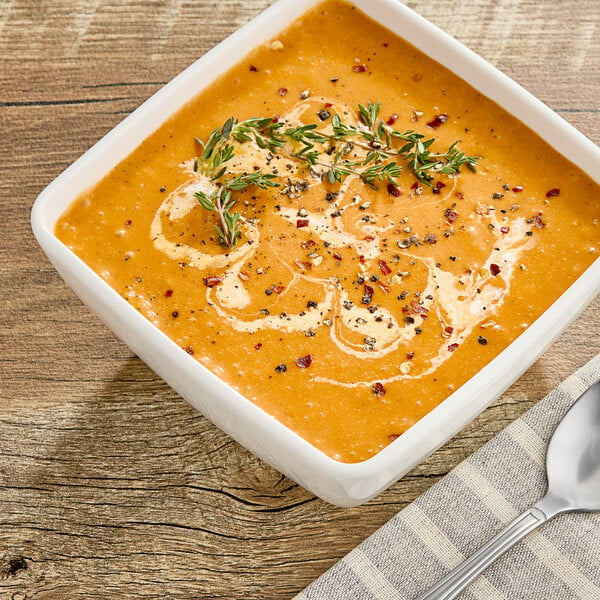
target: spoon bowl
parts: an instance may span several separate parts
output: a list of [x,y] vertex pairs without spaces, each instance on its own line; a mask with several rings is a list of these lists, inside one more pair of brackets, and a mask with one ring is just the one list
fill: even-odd
[[548,481],[548,494],[561,499],[569,505],[565,510],[600,511],[600,381],[586,391],[571,408],[557,427],[548,446],[546,461],[546,466]]

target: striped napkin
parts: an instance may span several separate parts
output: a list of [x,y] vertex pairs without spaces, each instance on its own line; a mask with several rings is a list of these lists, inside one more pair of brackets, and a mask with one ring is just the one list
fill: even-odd
[[[583,391],[600,378],[600,354],[565,381],[529,411],[457,467],[418,499],[403,510],[298,595],[295,600],[412,600],[434,584],[445,574],[489,540],[504,526],[539,499],[546,490],[545,457],[547,443],[558,422]],[[520,542],[470,585],[458,598],[465,600],[600,600],[600,513],[566,513],[554,518]]]

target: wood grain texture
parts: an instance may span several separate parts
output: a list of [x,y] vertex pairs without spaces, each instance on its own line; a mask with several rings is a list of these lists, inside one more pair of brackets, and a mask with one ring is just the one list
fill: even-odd
[[[88,313],[47,262],[30,233],[29,212],[36,195],[69,164],[174,75],[268,5],[270,1],[102,0],[0,0],[0,242],[3,301],[0,305],[0,599],[127,598],[288,599],[600,350],[600,303],[597,299],[534,365],[497,402],[453,440],[379,497],[357,509],[340,509],[325,504],[245,451],[191,408]],[[410,0],[408,4],[505,71],[598,143],[600,139],[598,10],[594,0],[474,0],[470,2]]]

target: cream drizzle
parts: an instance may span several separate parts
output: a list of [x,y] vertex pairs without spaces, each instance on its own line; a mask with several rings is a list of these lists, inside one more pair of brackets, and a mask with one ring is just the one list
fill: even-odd
[[173,260],[184,262],[190,266],[202,270],[218,270],[227,268],[232,264],[245,261],[254,254],[258,245],[260,238],[258,227],[247,220],[242,221],[244,232],[247,242],[230,251],[227,255],[220,254],[216,255],[205,253],[189,245],[169,241],[163,231],[163,217],[173,221],[181,220],[199,203],[193,194],[199,191],[210,193],[216,188],[207,176],[199,175],[181,185],[165,199],[155,214],[150,229],[150,236],[156,249],[162,252]]
[[[522,252],[531,248],[535,244],[530,237],[525,236],[528,227],[525,219],[520,218],[512,222],[510,232],[497,239],[494,245],[498,250],[494,250],[488,257],[486,264],[501,264],[501,275],[494,277],[488,270],[476,272],[462,278],[464,284],[459,284],[455,275],[436,266],[433,258],[410,255],[413,260],[418,260],[425,264],[429,272],[427,285],[421,296],[434,298],[422,305],[429,310],[434,309],[441,324],[450,324],[454,330],[443,342],[437,355],[431,358],[431,367],[417,374],[409,374],[399,373],[390,377],[354,382],[341,382],[328,377],[316,376],[313,380],[350,388],[373,385],[377,382],[386,384],[403,379],[418,379],[432,373],[454,352],[448,349],[454,344],[459,344],[481,323],[497,312],[510,288],[512,278]],[[496,285],[497,281],[503,282],[503,288]],[[415,327],[420,324],[415,314]],[[399,337],[394,343],[396,348],[400,341]],[[411,326],[412,335],[408,339],[414,337],[414,330]],[[375,358],[375,353],[366,353]]]
[[[349,296],[339,283],[329,278],[312,277],[299,273],[282,260],[293,276],[284,293],[288,293],[301,279],[322,286],[324,296],[316,309],[308,309],[297,314],[256,316],[238,314],[251,303],[250,293],[240,277],[244,265],[255,253],[261,242],[257,223],[241,219],[246,242],[224,254],[208,254],[188,245],[169,241],[163,230],[164,218],[174,222],[182,219],[197,206],[196,192],[212,193],[217,187],[207,176],[194,173],[189,160],[181,168],[190,178],[166,198],[156,212],[151,225],[150,234],[155,247],[172,259],[185,263],[194,268],[221,274],[221,285],[206,290],[206,298],[209,306],[236,331],[247,333],[268,329],[286,332],[296,332],[328,327],[331,339],[339,350],[361,360],[377,360],[407,344],[416,336],[414,329],[424,322],[419,314],[413,314],[414,322],[410,327],[400,324],[391,312],[380,306],[372,314],[366,307],[349,304]],[[527,223],[523,218],[512,220],[509,234],[498,233],[499,223],[494,212],[482,210],[472,216],[475,225],[489,223],[495,226],[495,250],[487,257],[486,264],[496,263],[501,265],[501,273],[497,278],[484,270],[463,276],[459,284],[456,275],[438,268],[432,258],[403,253],[424,265],[428,273],[427,285],[420,295],[424,300],[422,306],[437,317],[442,328],[449,324],[454,331],[442,341],[438,354],[430,359],[430,367],[416,374],[402,371],[383,379],[346,382],[316,374],[311,380],[351,388],[372,385],[377,382],[385,384],[402,379],[419,379],[434,371],[453,354],[449,347],[464,340],[476,326],[497,312],[510,288],[511,279],[522,252],[532,247],[534,243],[531,237],[526,237]],[[351,247],[366,263],[378,259],[381,235],[395,225],[390,220],[382,227],[359,220],[352,224],[361,237],[346,230],[342,219],[330,216],[333,211],[343,211],[357,201],[350,197],[349,188],[358,176],[349,175],[341,185],[337,201],[321,213],[310,213],[307,230],[334,248]],[[256,165],[263,169],[267,164],[290,176],[289,157],[275,156],[250,141],[237,147],[236,157],[227,165],[232,174],[252,171]],[[338,112],[350,116],[356,126],[363,127],[356,113],[347,106],[327,97],[314,97],[310,101],[297,103],[282,119],[289,126],[302,125],[301,115],[313,103],[331,103]],[[277,214],[292,224],[298,216],[295,209],[283,207]],[[376,341],[367,346],[351,341],[345,331]],[[321,185],[319,170],[315,168],[313,185]],[[332,133],[328,123],[321,131]],[[449,195],[457,184],[455,176]]]

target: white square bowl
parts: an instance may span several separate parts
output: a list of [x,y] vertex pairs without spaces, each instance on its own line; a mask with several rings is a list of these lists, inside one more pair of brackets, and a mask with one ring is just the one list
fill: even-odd
[[[138,108],[51,183],[38,197],[32,209],[32,228],[44,252],[67,283],[106,325],[186,400],[246,448],[324,500],[342,506],[354,506],[366,501],[393,483],[460,430],[517,379],[600,290],[600,259],[596,260],[554,304],[494,360],[385,449],[366,461],[347,465],[330,458],[228,386],[155,327],[53,235],[55,222],[72,201],[104,176],[181,107],[246,55],[248,50],[272,38],[321,0],[280,0],[189,67]],[[445,66],[515,116],[599,182],[600,174],[600,149],[523,88],[441,30],[396,0],[353,0],[359,9]]]

